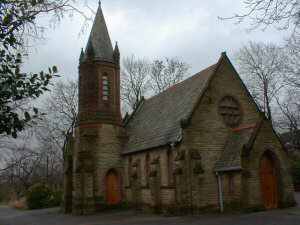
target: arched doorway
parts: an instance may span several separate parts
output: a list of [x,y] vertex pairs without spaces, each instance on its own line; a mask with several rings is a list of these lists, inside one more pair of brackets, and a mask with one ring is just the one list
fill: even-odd
[[120,203],[121,199],[120,181],[117,172],[114,170],[109,170],[106,176],[106,198],[107,204],[112,205],[114,205]]
[[262,156],[260,164],[260,174],[261,188],[262,198],[265,208],[268,209],[277,208],[278,206],[278,178],[276,169],[275,164],[274,157],[267,153],[266,153]]

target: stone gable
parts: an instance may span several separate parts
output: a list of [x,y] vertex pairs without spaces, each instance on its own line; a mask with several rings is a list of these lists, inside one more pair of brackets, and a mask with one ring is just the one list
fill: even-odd
[[[270,123],[259,110],[225,53],[223,53],[217,63],[155,96],[142,102],[134,113],[122,124],[120,110],[120,53],[117,45],[112,49],[101,7],[99,7],[86,50],[81,54],[79,69],[79,114],[74,134],[69,134],[68,154],[65,158],[64,197],[64,209],[66,213],[89,214],[101,209],[124,205],[140,209],[147,209],[155,212],[178,213],[176,214],[197,213],[209,210],[239,210],[243,208],[274,208],[294,205],[293,189],[286,153]],[[265,182],[266,175],[270,183]]]

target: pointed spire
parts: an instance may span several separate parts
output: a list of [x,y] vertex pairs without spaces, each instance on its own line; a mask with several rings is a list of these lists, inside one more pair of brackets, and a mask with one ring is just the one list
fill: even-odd
[[94,21],[91,31],[87,46],[85,52],[91,51],[94,55],[93,55],[95,59],[103,60],[105,61],[114,62],[113,55],[113,50],[106,24],[101,7],[101,3],[99,0],[99,4],[97,12]]
[[113,55],[116,65],[117,64],[121,63],[120,62],[120,54],[118,45],[118,41],[117,43],[116,41],[114,50]]

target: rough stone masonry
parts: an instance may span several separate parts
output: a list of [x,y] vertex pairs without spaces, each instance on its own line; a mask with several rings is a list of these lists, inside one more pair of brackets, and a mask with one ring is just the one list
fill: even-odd
[[294,192],[289,170],[289,165],[286,152],[270,122],[259,109],[225,53],[222,53],[218,62],[150,99],[141,99],[136,110],[130,115],[122,119],[120,111],[120,54],[117,44],[113,49],[101,7],[99,6],[86,48],[80,55],[79,66],[79,113],[74,133],[69,135],[65,161],[64,207],[65,213],[90,214],[105,208],[124,205],[156,212],[181,213],[199,213],[209,210],[225,211],[223,210],[257,209],[287,207],[294,204]]

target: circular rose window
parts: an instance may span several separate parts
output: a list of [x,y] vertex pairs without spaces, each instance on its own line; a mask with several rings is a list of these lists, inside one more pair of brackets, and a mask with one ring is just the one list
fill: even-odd
[[230,96],[226,96],[220,101],[219,106],[219,112],[222,117],[224,122],[227,126],[232,127],[238,126],[241,120],[242,115],[239,103],[232,97]]

